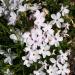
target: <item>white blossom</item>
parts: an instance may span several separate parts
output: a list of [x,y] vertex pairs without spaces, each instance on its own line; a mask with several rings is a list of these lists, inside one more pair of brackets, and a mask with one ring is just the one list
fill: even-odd
[[69,12],[68,6],[65,6],[65,8],[62,4],[61,9],[62,10],[60,10],[62,14],[62,16],[64,16],[68,14]]
[[38,51],[30,51],[29,54],[29,60],[36,62],[39,58],[40,60],[40,54],[39,56]]
[[7,58],[4,59],[4,63],[7,63],[11,65],[13,64],[12,60],[13,61],[14,58],[15,60],[16,56],[15,54],[11,54],[11,48],[10,50],[9,48],[7,53],[4,53],[4,56]]
[[36,19],[34,22],[35,26],[36,25],[43,23],[45,20],[44,13],[39,11],[40,10],[36,10],[36,14],[35,12],[34,16]]
[[60,55],[57,56],[57,58],[59,61],[60,62],[63,64],[66,63],[64,62],[68,60],[68,59],[67,55],[68,57],[68,52],[63,53],[61,49],[60,51]]
[[57,65],[59,69],[58,72],[58,74],[65,75],[70,73],[70,70],[68,68],[68,63],[66,63],[63,65],[62,65],[58,63]]
[[56,47],[59,46],[59,42],[63,41],[63,37],[59,35],[59,32],[61,31],[59,31],[55,34],[56,35],[51,37],[51,41],[48,43],[51,45],[55,45]]
[[42,46],[39,50],[39,55],[40,53],[43,57],[44,59],[46,56],[50,56],[51,55],[50,51],[47,51],[51,48],[48,46],[44,47]]
[[48,70],[47,68],[47,73],[50,75],[59,75],[57,74],[58,68],[54,66],[52,66],[50,65]]
[[52,14],[51,17],[53,20],[50,22],[53,26],[55,23],[57,27],[60,28],[61,28],[61,23],[65,22],[64,21],[63,17],[62,19],[61,17],[61,13],[59,12],[56,14]]
[[33,62],[33,61],[28,60],[26,56],[24,56],[23,55],[22,60],[24,60],[24,63],[22,63],[28,67],[30,67]]

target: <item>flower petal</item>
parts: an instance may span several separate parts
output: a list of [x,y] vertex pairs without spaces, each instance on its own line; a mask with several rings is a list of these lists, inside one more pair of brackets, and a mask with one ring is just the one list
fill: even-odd
[[56,23],[56,24],[58,28],[61,28],[61,24],[58,20]]
[[56,19],[56,15],[54,14],[52,14],[51,17],[52,19]]
[[61,16],[60,12],[58,12],[57,14],[57,18],[58,20]]
[[60,22],[64,22],[64,19],[62,18],[59,19]]

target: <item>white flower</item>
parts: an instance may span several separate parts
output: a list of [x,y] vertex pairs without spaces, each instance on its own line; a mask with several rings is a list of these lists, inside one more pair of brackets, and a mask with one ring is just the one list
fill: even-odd
[[50,75],[59,75],[57,74],[58,68],[55,66],[51,66],[50,64],[49,69],[47,69],[47,73]]
[[38,10],[36,10],[35,14],[34,12],[34,17],[37,19],[43,17],[44,17],[44,16],[43,12],[41,12]]
[[[42,36],[42,30],[37,28],[36,29],[32,29],[31,32],[31,37],[34,36],[39,37],[40,36]],[[36,37],[34,37],[31,39],[35,38]],[[36,39],[37,39],[38,38],[36,38]]]
[[52,26],[48,25],[47,25],[43,28],[44,32],[47,32],[47,34],[52,35],[54,34],[54,29],[53,31]]
[[15,60],[16,56],[15,54],[11,54],[11,49],[8,49],[8,53],[4,53],[4,56],[7,58],[4,59],[4,63],[8,63],[8,64],[12,65],[12,62],[14,58]]
[[62,10],[60,10],[62,14],[62,16],[64,16],[68,14],[69,12],[68,8],[67,10],[68,6],[65,6],[65,8],[62,4],[61,9]]
[[62,64],[66,63],[64,62],[68,60],[68,56],[67,58],[68,54],[68,52],[63,53],[61,49],[60,51],[60,55],[57,56],[58,61],[62,63]]
[[8,25],[13,24],[11,25],[15,25],[16,19],[17,21],[17,16],[15,12],[11,12],[10,14],[9,21]]
[[40,59],[40,54],[39,56],[38,51],[30,51],[29,54],[29,60],[36,62],[37,62],[38,59]]
[[63,65],[62,65],[58,63],[57,65],[59,69],[58,72],[58,74],[65,75],[70,73],[70,70],[68,68],[68,63],[66,63]]
[[48,51],[50,48],[50,46],[44,46],[46,47],[41,46],[39,50],[39,55],[40,53],[43,57],[44,59],[46,56],[50,56],[51,55],[50,51]]
[[62,38],[59,34],[60,31],[59,31],[55,34],[56,35],[51,37],[51,41],[48,43],[51,45],[55,45],[56,47],[59,46],[59,42],[62,41],[63,41],[63,36]]
[[65,22],[64,21],[63,17],[62,19],[61,16],[60,12],[56,13],[58,14],[52,14],[51,17],[53,20],[49,23],[53,25],[56,24],[58,28],[61,28],[61,23]]
[[6,56],[8,57],[4,59],[4,63],[10,63],[8,64],[12,65],[12,60],[10,56]]
[[35,26],[36,25],[41,24],[46,20],[42,17],[39,18],[34,21]]
[[35,25],[41,24],[45,21],[44,12],[41,12],[38,10],[37,9],[34,15],[34,16],[36,19],[34,22]]
[[[35,62],[37,62],[37,60],[41,59],[41,55],[44,59],[46,56],[50,56],[51,55],[50,48],[51,46],[55,45],[55,47],[58,47],[59,46],[59,42],[63,41],[63,37],[60,35],[60,31],[59,29],[57,33],[55,32],[54,31],[52,28],[53,25],[56,24],[58,28],[65,27],[63,28],[68,28],[68,27],[67,25],[63,26],[62,25],[64,21],[62,17],[61,19],[61,15],[59,11],[57,14],[52,14],[51,16],[53,20],[49,23],[50,22],[46,23],[45,22],[45,16],[44,12],[40,12],[40,10],[36,10],[34,14],[33,15],[35,19],[34,23],[34,27],[28,32],[27,32],[22,35],[24,42],[25,44],[26,42],[26,46],[24,50],[27,55],[23,57],[22,56],[22,60],[24,60],[24,63],[22,63],[28,67],[30,67],[32,63],[33,64]],[[46,63],[44,64],[41,63],[45,70],[47,70],[47,73],[50,75],[58,75],[57,72],[58,71],[57,62],[60,62],[60,59],[59,61],[57,57],[57,60],[56,60],[52,58],[52,59],[49,60],[51,61],[53,65],[48,67],[50,68],[48,69],[47,69],[49,64]],[[35,73],[33,74],[37,75],[41,75],[39,71],[35,71]],[[52,54],[56,54],[54,52],[54,50]]]
[[23,55],[22,60],[24,60],[24,61],[23,65],[27,65],[25,66],[30,67],[33,62],[33,61],[28,60],[26,56],[24,56]]

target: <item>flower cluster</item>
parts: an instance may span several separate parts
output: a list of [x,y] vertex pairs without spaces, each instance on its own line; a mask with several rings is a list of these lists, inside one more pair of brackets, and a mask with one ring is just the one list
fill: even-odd
[[10,0],[6,2],[3,0],[1,0],[2,4],[1,2],[0,11],[0,16],[4,15],[5,16],[6,16],[7,21],[8,19],[8,25],[15,25],[15,24],[18,19],[19,13],[21,12],[25,12],[29,10],[33,11],[41,8],[40,5],[41,4],[36,4],[36,3],[32,5],[31,4],[27,4],[27,3],[23,5],[22,2],[23,4],[24,0]]
[[[33,28],[30,29],[30,31],[23,32],[18,30],[17,28],[17,31],[14,28],[15,31],[12,33],[12,29],[10,27],[10,31],[12,34],[11,33],[9,37],[9,38],[13,40],[15,44],[18,41],[22,42],[21,43],[21,45],[25,44],[25,46],[23,50],[25,53],[24,57],[23,55],[22,58],[23,62],[24,60],[23,65],[25,65],[27,67],[31,67],[32,64],[37,62],[37,63],[42,65],[42,67],[40,69],[36,70],[34,70],[32,75],[48,75],[46,74],[51,75],[65,75],[70,73],[68,61],[68,55],[70,55],[70,50],[68,50],[65,52],[62,51],[64,50],[60,50],[58,51],[59,55],[55,55],[57,54],[55,52],[56,48],[60,47],[60,43],[65,39],[63,38],[70,35],[66,34],[68,33],[70,23],[69,25],[69,23],[65,21],[64,16],[68,15],[69,12],[68,7],[69,6],[65,6],[65,8],[62,4],[60,11],[58,11],[58,12],[54,14],[54,13],[49,16],[50,17],[50,21],[48,21],[47,22],[46,17],[49,12],[44,8],[42,8],[41,3],[37,4],[38,3],[31,4],[27,3],[23,4],[24,0],[9,0],[6,4],[5,1],[1,0],[2,4],[1,2],[0,11],[0,17],[3,16],[5,16],[5,18],[8,22],[7,26],[12,25],[14,25],[15,28],[16,22],[17,21],[19,17],[21,12],[27,13],[27,11],[29,11],[33,14],[28,15],[33,19],[34,24]],[[13,62],[12,62],[17,56],[12,53],[10,48],[9,50],[8,48],[7,53],[6,52],[1,50],[0,53],[0,54],[5,56],[6,58],[4,59],[4,63],[8,63],[8,64],[12,65]],[[7,72],[4,72],[10,75],[13,75],[11,74],[9,69],[7,69]],[[55,58],[49,56],[51,56],[54,55],[57,57]],[[47,56],[50,59],[46,60]],[[44,61],[40,60],[43,59]],[[54,47],[54,49],[51,48]],[[50,51],[52,50],[53,52]]]
[[[46,75],[47,73],[48,75],[60,75],[61,74],[61,75],[65,75],[70,73],[70,70],[69,70],[69,65],[67,61],[69,59],[67,57],[69,55],[70,52],[69,52],[70,50],[67,51],[65,53],[62,52],[62,50],[60,50],[60,54],[57,56],[57,59],[54,59],[54,58],[50,58],[49,62],[51,62],[53,64],[51,65],[47,63],[47,61],[42,62],[41,61],[39,63],[41,64],[42,63],[42,67],[39,69],[38,70],[34,70],[34,72],[33,73],[34,75]],[[46,74],[44,70],[46,70]],[[64,60],[62,61],[62,60]],[[64,61],[64,62],[63,61]]]
[[[28,54],[22,57],[22,58],[24,61],[24,65],[28,66],[29,67],[33,62],[37,62],[37,60],[41,58],[41,54],[43,58],[46,58],[46,56],[50,56],[51,55],[50,48],[50,47],[54,45],[56,47],[58,47],[60,42],[63,41],[63,36],[60,35],[60,30],[58,30],[55,34],[55,32],[52,27],[53,27],[53,24],[54,26],[56,22],[57,27],[60,28],[62,27],[61,24],[62,26],[61,22],[65,23],[64,22],[63,18],[59,18],[61,17],[61,13],[59,11],[55,17],[55,14],[53,14],[51,15],[52,19],[55,19],[47,23],[45,23],[45,13],[43,12],[38,11],[40,10],[36,10],[35,14],[34,12],[34,17],[36,18],[34,22],[34,28],[31,29],[30,32],[25,32],[22,36],[24,40],[24,41],[26,44],[25,50],[24,48],[25,53],[26,53]],[[66,28],[66,25],[64,24],[64,28]]]

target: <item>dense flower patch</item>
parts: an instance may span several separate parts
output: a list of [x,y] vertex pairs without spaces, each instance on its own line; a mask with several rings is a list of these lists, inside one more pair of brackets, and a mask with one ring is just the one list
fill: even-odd
[[[59,3],[60,6],[58,11],[54,11],[56,12],[50,10],[45,6],[47,5],[46,1],[38,2],[38,3],[34,1],[30,3],[30,1],[28,0],[24,1],[26,0],[1,0],[0,5],[0,18],[3,20],[0,20],[0,25],[3,24],[4,24],[5,28],[6,26],[8,30],[7,33],[7,38],[9,38],[9,41],[14,45],[5,45],[2,43],[0,44],[1,49],[0,51],[1,61],[0,63],[2,63],[6,65],[6,67],[1,69],[1,73],[5,74],[6,75],[20,75],[18,74],[14,74],[16,73],[15,69],[17,69],[17,66],[14,69],[14,65],[19,65],[18,67],[20,68],[21,66],[23,69],[23,74],[21,75],[68,75],[70,72],[70,65],[68,61],[69,61],[69,57],[71,50],[70,48],[66,49],[66,47],[64,48],[62,48],[62,42],[64,42],[64,39],[69,37],[69,29],[70,24],[68,16],[70,12],[69,7],[68,5],[64,5],[63,3]],[[24,67],[26,71],[29,67],[30,68],[32,69],[30,73],[30,71],[25,73],[24,69]],[[51,6],[50,9],[54,10]],[[26,28],[28,29],[30,30],[26,30]],[[19,62],[16,61],[20,60],[19,61]],[[55,3],[57,2],[56,0]],[[66,42],[65,44],[67,44]]]

